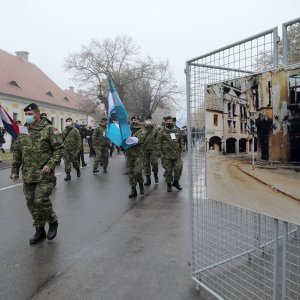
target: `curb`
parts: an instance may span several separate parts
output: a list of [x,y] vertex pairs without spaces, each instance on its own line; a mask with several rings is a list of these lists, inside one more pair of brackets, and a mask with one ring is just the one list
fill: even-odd
[[295,196],[288,193],[274,186],[269,183],[258,178],[252,174],[242,169],[240,165],[242,164],[238,163],[236,165],[239,170],[245,174],[251,177],[257,181],[264,184],[268,186],[274,190],[287,196],[295,200],[300,201],[300,198],[296,197]]

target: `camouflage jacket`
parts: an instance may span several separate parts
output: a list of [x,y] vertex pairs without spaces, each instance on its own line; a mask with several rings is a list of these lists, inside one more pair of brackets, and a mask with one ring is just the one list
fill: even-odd
[[79,130],[73,126],[68,126],[63,130],[62,134],[62,138],[64,142],[65,150],[67,152],[79,152],[81,148],[82,141]]
[[164,159],[177,159],[181,157],[181,152],[183,151],[184,147],[183,137],[176,127],[174,127],[171,129],[164,127],[159,133],[157,139],[157,149],[158,153],[162,154]]
[[155,126],[155,125],[150,124],[152,125],[145,125],[144,128],[145,138],[144,147],[143,145],[144,150],[152,151],[157,149],[156,142],[158,134],[158,130]]
[[105,135],[106,128],[104,128],[104,127],[100,125],[96,127],[93,133],[92,140],[93,147],[98,148],[105,147],[109,147],[110,145],[110,141]]
[[131,136],[133,137],[137,137],[139,141],[138,140],[138,144],[126,150],[126,155],[129,157],[138,156],[143,155],[143,148],[145,140],[145,136],[146,138],[144,131],[140,125],[131,128],[132,133]]
[[[34,182],[46,182],[53,181],[54,177],[55,166],[59,163],[64,152],[64,146],[60,135],[54,133],[53,127],[43,120],[42,120],[37,124],[34,127],[30,128],[28,134],[20,134],[14,144],[13,160],[11,174],[15,174],[19,175],[19,171],[22,165],[22,173],[23,181],[27,183]],[[52,169],[49,173],[42,172],[42,168],[46,165]]]

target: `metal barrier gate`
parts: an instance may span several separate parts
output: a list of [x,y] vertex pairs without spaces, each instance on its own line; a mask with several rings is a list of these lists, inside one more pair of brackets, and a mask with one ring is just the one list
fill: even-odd
[[[193,280],[212,294],[218,299],[300,299],[300,226],[264,215],[207,198],[206,165],[206,146],[205,131],[201,129],[205,126],[205,87],[209,85],[238,78],[283,66],[287,66],[300,62],[300,50],[299,43],[287,35],[296,26],[300,26],[300,18],[283,24],[282,29],[283,38],[281,43],[279,39],[277,27],[186,62],[188,123],[189,163],[190,240],[190,261]],[[198,133],[198,138],[195,144],[192,136]],[[200,128],[199,132],[192,132],[192,127]]]

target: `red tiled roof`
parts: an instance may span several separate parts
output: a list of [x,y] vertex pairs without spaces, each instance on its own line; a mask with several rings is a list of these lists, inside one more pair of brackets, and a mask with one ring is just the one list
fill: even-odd
[[67,96],[69,100],[70,98],[80,109],[80,107],[84,107],[84,104],[85,106],[88,100],[88,97],[83,95],[79,93],[77,93],[71,90],[64,90],[64,92]]
[[[38,101],[49,103],[67,108],[79,110],[77,102],[72,99],[44,73],[34,64],[29,62],[25,62],[20,58],[14,55],[8,53],[0,49],[0,93],[11,95]],[[8,84],[14,81],[19,87],[14,84]]]

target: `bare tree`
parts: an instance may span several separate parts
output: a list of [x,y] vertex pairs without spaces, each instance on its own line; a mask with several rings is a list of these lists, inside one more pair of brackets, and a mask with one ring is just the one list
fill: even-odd
[[108,77],[112,79],[122,100],[125,94],[125,87],[137,79],[142,78],[149,67],[151,61],[149,58],[144,61],[138,58],[139,48],[130,37],[123,36],[113,39],[106,39],[101,43],[93,39],[88,46],[83,46],[81,52],[72,54],[70,54],[65,63],[65,69],[73,74],[73,80],[79,83],[80,87],[84,89],[94,100],[98,99],[108,108],[107,97],[107,85],[106,78]]
[[152,67],[150,67],[148,72],[145,77],[134,81],[129,85],[127,87],[125,92],[127,107],[130,113],[139,115],[143,120],[147,115],[151,115],[159,108],[172,108],[176,102],[177,97],[182,97],[183,93],[178,87],[172,75],[169,70],[169,66],[168,62],[162,62],[155,64],[152,60]]

